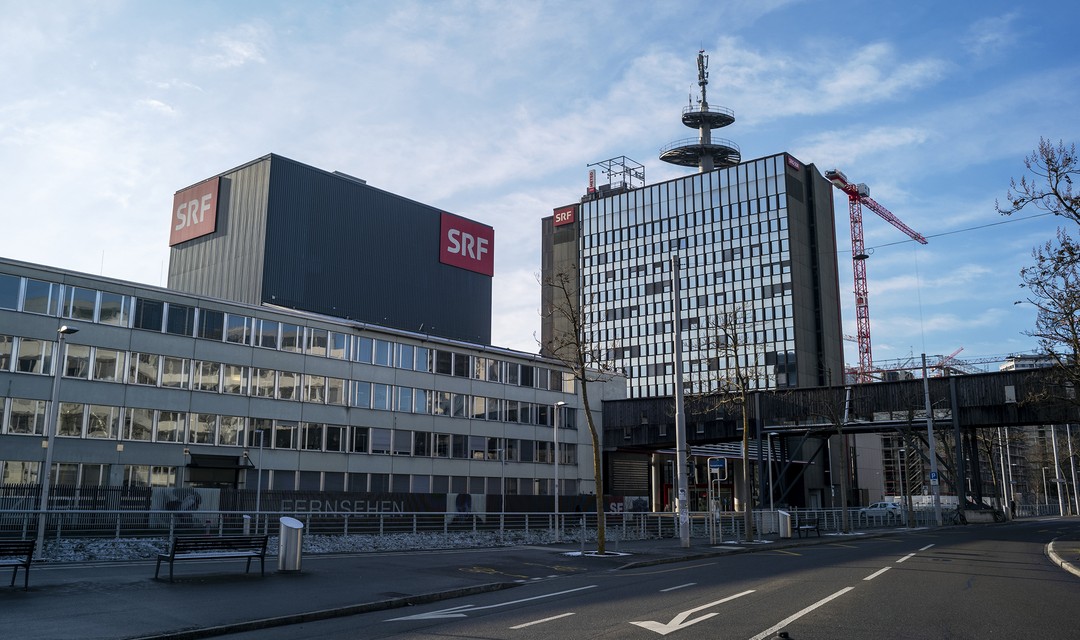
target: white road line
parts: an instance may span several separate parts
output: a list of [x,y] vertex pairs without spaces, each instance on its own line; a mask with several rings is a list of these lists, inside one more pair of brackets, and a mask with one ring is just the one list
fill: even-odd
[[680,585],[660,590],[660,592],[668,592],[696,585],[696,583],[688,583]]
[[916,554],[915,553],[911,553],[897,560],[896,563],[897,564],[901,563],[910,558],[915,556]]
[[929,549],[934,546],[936,546],[932,543],[931,543],[919,549],[919,551],[925,551]]
[[799,618],[826,604],[836,598],[854,589],[854,587],[845,587],[845,588],[807,607],[757,635],[753,636],[750,640],[763,640],[775,633]]
[[539,624],[548,622],[570,616],[575,615],[573,612],[570,612],[526,623],[510,627],[511,630],[516,630]]
[[892,567],[885,567],[864,578],[863,581],[869,581],[877,577],[890,569]]

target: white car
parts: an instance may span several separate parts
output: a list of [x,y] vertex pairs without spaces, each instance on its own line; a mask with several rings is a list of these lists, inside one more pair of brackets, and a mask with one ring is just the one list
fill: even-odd
[[882,518],[899,517],[901,514],[901,507],[898,503],[892,502],[877,502],[859,510],[859,516],[865,518]]

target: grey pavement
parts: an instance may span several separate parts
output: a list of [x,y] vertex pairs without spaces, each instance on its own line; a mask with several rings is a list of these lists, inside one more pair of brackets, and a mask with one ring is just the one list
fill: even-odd
[[[21,590],[21,575],[16,587],[6,587],[9,575],[0,588],[0,617],[15,636],[26,640],[164,638],[175,640],[212,637],[231,633],[438,601],[577,573],[614,570],[699,558],[895,534],[903,529],[752,543],[711,543],[698,537],[685,549],[678,539],[609,542],[604,558],[587,553],[596,549],[575,544],[348,554],[304,555],[300,572],[277,572],[277,556],[267,556],[266,576],[261,578],[256,561],[248,574],[243,560],[176,562],[176,582],[168,582],[167,566],[162,568],[162,579],[154,580],[154,561],[47,564],[32,568],[29,591]],[[1058,546],[1072,562],[1080,566],[1080,543]]]

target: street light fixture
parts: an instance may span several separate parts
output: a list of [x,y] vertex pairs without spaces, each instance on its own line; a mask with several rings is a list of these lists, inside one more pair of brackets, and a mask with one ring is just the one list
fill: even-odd
[[58,329],[57,351],[53,363],[53,383],[50,398],[50,404],[45,429],[46,440],[42,443],[45,448],[45,456],[42,473],[36,544],[38,559],[43,557],[44,536],[51,480],[52,462],[57,421],[59,414],[59,391],[61,379],[65,365],[65,346],[66,336],[79,332],[77,328],[64,325]]
[[555,403],[553,438],[554,454],[554,506],[555,528],[555,542],[560,542],[560,524],[559,501],[560,492],[559,481],[559,440],[560,416],[562,409],[566,404],[563,400]]

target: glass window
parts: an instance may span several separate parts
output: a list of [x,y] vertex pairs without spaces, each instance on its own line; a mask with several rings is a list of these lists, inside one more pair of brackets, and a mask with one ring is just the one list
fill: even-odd
[[160,301],[152,300],[141,298],[137,298],[135,303],[134,328],[143,329],[160,332],[162,330],[164,314],[164,303]]
[[242,446],[244,439],[244,418],[240,416],[226,416],[224,415],[219,417],[219,424],[218,441],[221,446]]
[[104,381],[121,382],[123,378],[125,352],[117,350],[107,349],[99,347],[95,349],[94,355],[93,380]]
[[90,405],[88,413],[87,438],[118,439],[120,431],[120,407],[100,405]]
[[470,416],[474,419],[485,419],[487,411],[486,408],[486,398],[480,396],[472,397]]
[[227,342],[239,344],[251,344],[254,322],[251,318],[239,315],[227,314],[226,319],[226,331],[225,338]]
[[453,356],[452,352],[441,350],[437,350],[435,358],[435,373],[446,375],[451,375],[453,370]]
[[397,395],[397,410],[401,412],[412,412],[413,406],[413,389],[408,387],[399,387]]
[[371,407],[371,383],[362,381],[355,381],[353,384],[353,396],[352,405],[356,407],[368,409]]
[[18,308],[18,299],[21,282],[21,278],[19,277],[7,274],[0,274],[0,308],[9,309],[13,310]]
[[66,353],[65,364],[63,373],[64,377],[88,379],[90,372],[90,346],[67,344],[65,346]]
[[371,338],[360,336],[355,339],[357,347],[356,360],[363,363],[371,363],[372,361],[373,342]]
[[275,370],[271,369],[254,368],[252,376],[252,394],[257,397],[265,397],[270,398],[274,397],[275,391]]
[[60,405],[56,435],[68,437],[81,437],[83,424],[84,404],[63,402]]
[[46,402],[42,400],[12,398],[5,433],[27,435],[43,435],[46,412]]
[[308,374],[304,375],[305,385],[305,391],[304,398],[306,402],[321,403],[325,403],[326,399],[326,377]]
[[224,364],[222,368],[223,378],[222,392],[229,394],[247,395],[248,372],[248,368],[242,365],[228,364]]
[[486,379],[493,382],[500,382],[503,376],[501,374],[503,369],[502,362],[495,359],[487,359],[487,370]]
[[63,311],[63,317],[90,322],[93,322],[95,318],[95,311],[97,300],[97,291],[78,287],[69,286],[65,297]]
[[278,322],[269,320],[257,320],[258,326],[258,331],[255,341],[255,346],[258,346],[277,350],[278,346],[279,331],[280,327]]
[[469,377],[471,374],[471,356],[466,354],[454,353],[454,366],[453,375],[459,377]]
[[156,386],[158,382],[158,373],[160,358],[157,354],[137,353],[133,353],[130,362],[128,379],[128,383]]
[[20,337],[15,369],[17,372],[47,374],[52,372],[52,362],[53,342]]
[[167,313],[167,319],[165,327],[165,332],[176,335],[194,336],[195,314],[195,308],[190,306],[173,303],[169,303]]
[[389,454],[391,447],[391,430],[380,428],[370,428],[371,454]]
[[199,309],[198,337],[204,339],[220,341],[224,339],[225,314],[220,311],[204,309]]
[[26,282],[23,306],[23,311],[54,316],[59,315],[62,288],[59,284],[27,278]]
[[452,394],[449,392],[433,392],[434,401],[433,412],[436,415],[440,415],[449,416],[451,413],[452,401],[451,403]]
[[298,353],[302,352],[303,346],[303,328],[297,325],[281,323],[281,350]]
[[328,333],[325,329],[309,328],[306,331],[306,339],[305,352],[310,355],[317,356],[326,356],[328,344]]
[[427,457],[431,455],[431,446],[432,434],[425,432],[418,431],[413,433],[413,455]]
[[348,336],[337,332],[330,332],[328,340],[328,345],[329,355],[334,358],[341,359],[347,359],[348,355]]
[[354,453],[369,453],[369,427],[351,427],[352,435],[350,443],[350,451]]
[[339,425],[326,425],[325,429],[326,433],[326,443],[325,447],[327,452],[342,452],[346,451],[346,427]]
[[272,447],[273,422],[271,419],[259,418],[251,418],[248,432],[249,436],[248,446],[253,447]]
[[297,424],[293,422],[281,421],[276,421],[274,429],[274,447],[277,449],[297,449]]
[[531,387],[535,386],[535,379],[534,375],[535,369],[532,365],[520,365],[520,378],[519,385],[525,387]]
[[414,368],[414,348],[412,345],[402,344],[399,345],[398,364],[399,368],[411,370]]
[[454,458],[468,458],[468,436],[457,434],[451,435],[451,456]]
[[392,451],[393,455],[402,455],[407,456],[412,454],[412,448],[413,432],[405,430],[399,430],[395,429],[393,432]]
[[160,411],[158,417],[157,423],[156,442],[182,442],[184,438],[186,430],[186,422],[187,414],[173,411]]
[[328,377],[326,379],[326,403],[336,405],[344,405],[346,401],[346,382],[344,379]]
[[414,389],[413,392],[413,413],[432,414],[431,407],[432,392],[428,390]]
[[300,396],[300,373],[282,371],[279,373],[278,380],[277,398],[288,400],[299,400]]
[[374,383],[372,397],[373,401],[372,408],[382,410],[392,410],[392,387],[389,385]]
[[0,335],[0,371],[6,372],[11,369],[14,340],[13,336],[4,335]]
[[185,358],[180,358],[168,356],[162,356],[163,367],[161,381],[161,386],[175,388],[188,388],[189,368],[189,361]]
[[301,448],[305,450],[321,451],[323,447],[323,443],[324,425],[316,423],[303,423],[302,427]]
[[105,292],[101,292],[98,316],[98,322],[104,324],[115,326],[127,327],[129,320],[129,306],[128,297],[120,294]]
[[387,366],[392,366],[392,349],[393,343],[385,340],[376,339],[374,342],[374,363],[378,365]]
[[431,373],[434,369],[433,364],[432,350],[425,347],[415,347],[415,353],[414,366],[415,370]]
[[451,453],[451,436],[448,434],[432,434],[432,442],[433,446],[432,451],[432,456],[443,458],[449,458]]
[[193,386],[193,390],[213,392],[219,392],[221,387],[221,364],[217,362],[207,361],[196,361],[193,370],[194,377]]
[[452,417],[466,417],[466,408],[469,403],[469,396],[464,394],[452,394]]

